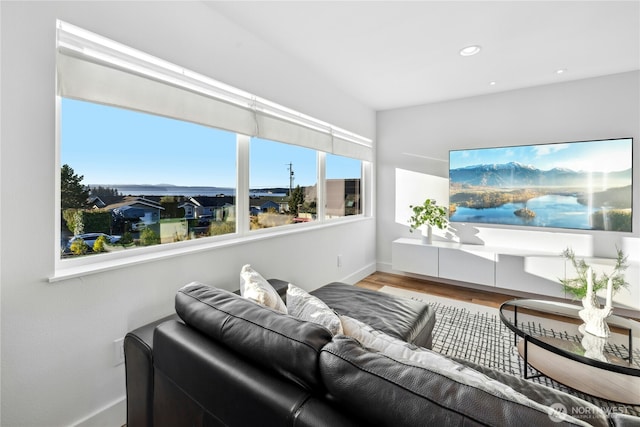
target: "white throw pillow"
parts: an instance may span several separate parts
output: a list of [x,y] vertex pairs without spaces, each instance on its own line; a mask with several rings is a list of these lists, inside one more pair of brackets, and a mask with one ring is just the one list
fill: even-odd
[[302,320],[313,322],[321,325],[325,327],[334,335],[343,333],[342,324],[337,314],[321,300],[302,289],[295,286],[289,283],[287,291],[287,306],[289,314]]
[[475,370],[465,366],[443,355],[430,350],[413,345],[374,329],[368,325],[356,319],[341,315],[340,319],[342,323],[345,335],[354,338],[367,348],[377,351],[398,361],[410,361],[415,365],[423,367],[440,374],[457,382],[477,388],[496,396],[502,397],[519,402],[528,406],[537,405],[525,396],[505,384],[495,380]]
[[240,292],[241,296],[281,312],[287,315],[287,308],[281,297],[269,282],[264,278],[248,264],[242,267],[240,275]]

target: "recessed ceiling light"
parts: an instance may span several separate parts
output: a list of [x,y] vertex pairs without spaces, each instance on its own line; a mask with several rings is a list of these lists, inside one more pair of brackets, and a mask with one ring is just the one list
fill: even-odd
[[472,45],[464,48],[459,51],[460,55],[465,56],[471,56],[476,54],[480,52],[481,48],[479,45]]
[[496,84],[496,82],[494,81],[492,81],[488,84],[491,86],[495,86]]
[[564,69],[558,69],[557,71],[556,69],[556,74],[561,75],[559,74],[563,74],[568,70]]

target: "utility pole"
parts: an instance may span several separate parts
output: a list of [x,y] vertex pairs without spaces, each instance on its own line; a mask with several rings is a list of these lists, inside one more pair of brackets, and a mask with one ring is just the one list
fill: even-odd
[[291,197],[293,186],[294,176],[294,172],[292,163],[291,162],[287,164],[287,168],[289,172],[289,197]]

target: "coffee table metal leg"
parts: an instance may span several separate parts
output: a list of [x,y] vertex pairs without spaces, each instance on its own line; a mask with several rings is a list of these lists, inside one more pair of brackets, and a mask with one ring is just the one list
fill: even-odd
[[528,344],[529,340],[527,335],[525,335],[524,340],[524,349],[523,354],[524,352],[524,379],[531,379],[540,377],[545,375],[539,373],[535,375],[528,375]]
[[[514,324],[517,330],[518,327],[517,318],[517,306],[514,306]],[[517,345],[517,340],[518,336],[517,333],[514,332],[514,345]]]

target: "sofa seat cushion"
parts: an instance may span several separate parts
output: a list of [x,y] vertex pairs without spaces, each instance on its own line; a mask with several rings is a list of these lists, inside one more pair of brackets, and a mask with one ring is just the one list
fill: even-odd
[[558,425],[588,426],[585,422],[554,411],[523,396],[510,396],[506,393],[489,392],[486,387],[476,387],[448,376],[439,369],[431,369],[426,366],[365,349],[354,339],[344,336],[338,336],[322,350],[320,358],[320,372],[328,393],[336,403],[372,424],[393,426],[432,425]]
[[426,303],[398,297],[338,282],[334,282],[312,291],[311,294],[319,298],[339,314],[354,318],[372,327],[389,335],[421,347],[431,348],[432,342],[432,332],[436,319],[434,310]]
[[186,324],[262,367],[274,371],[307,389],[321,388],[318,369],[318,359],[321,348],[332,340],[332,335],[325,327],[289,316],[228,291],[193,282],[180,289],[176,294],[175,303],[176,312]]

